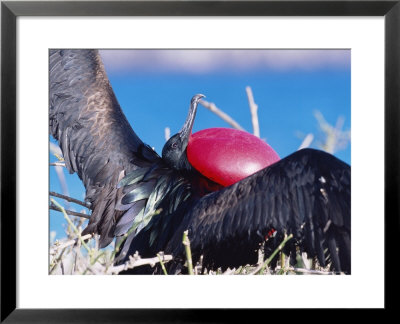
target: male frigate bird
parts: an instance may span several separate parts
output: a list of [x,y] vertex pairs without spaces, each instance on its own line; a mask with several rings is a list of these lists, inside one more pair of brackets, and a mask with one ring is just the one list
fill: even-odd
[[[188,229],[194,263],[202,257],[202,265],[208,269],[233,267],[257,263],[257,251],[263,242],[266,255],[270,254],[286,235],[294,236],[285,246],[285,252],[293,262],[297,251],[306,252],[310,258],[316,257],[323,267],[329,259],[333,271],[351,273],[350,166],[329,154],[315,149],[302,149],[280,160],[270,146],[251,152],[255,160],[261,161],[260,165],[240,175],[235,174],[242,167],[231,170],[225,166],[240,162],[244,154],[230,155],[225,164],[209,158],[205,161],[196,154],[222,137],[231,138],[234,130],[203,130],[201,136],[191,133],[198,103],[203,95],[195,95],[192,99],[187,119],[180,132],[167,141],[160,156],[137,136],[129,124],[117,101],[98,52],[94,50],[50,50],[50,98],[49,121],[50,133],[59,142],[69,173],[76,172],[86,188],[86,200],[91,206],[90,220],[82,234],[95,233],[100,235],[100,248],[109,245],[114,239],[121,240],[129,230],[130,234],[123,244],[115,263],[125,262],[136,251],[143,257],[152,257],[161,251],[174,257],[170,268],[177,273],[185,261],[182,233]],[[256,145],[263,145],[243,133],[241,142],[249,140]],[[217,159],[224,161],[222,149]]]

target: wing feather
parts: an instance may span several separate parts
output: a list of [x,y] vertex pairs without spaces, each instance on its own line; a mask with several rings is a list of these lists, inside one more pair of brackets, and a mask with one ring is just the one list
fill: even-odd
[[[253,263],[257,261],[256,248],[272,228],[278,232],[277,244],[284,234],[293,234],[294,238],[288,245],[289,255],[294,253],[296,244],[311,257],[317,256],[321,265],[325,265],[324,249],[329,249],[333,267],[337,271],[350,272],[350,166],[330,155],[319,150],[305,149],[295,153],[267,168],[229,187],[201,198],[197,203],[186,215],[176,235],[181,237],[183,231],[188,229],[193,254],[198,256],[203,253],[204,260],[210,260],[214,266],[230,267],[240,265],[244,262]],[[180,254],[181,245],[173,238],[165,251],[172,251],[176,255]],[[247,249],[247,256],[240,251],[245,245]],[[292,261],[296,260],[294,255]],[[237,264],[231,261],[236,260]]]
[[101,235],[100,246],[106,246],[112,239],[116,221],[124,212],[115,210],[119,194],[116,186],[120,178],[121,171],[126,174],[140,167],[148,167],[160,159],[158,155],[149,147],[142,142],[132,129],[123,113],[115,96],[107,76],[98,51],[94,50],[50,50],[50,83],[49,87],[50,95],[49,122],[50,134],[59,142],[64,158],[66,166],[70,173],[76,172],[85,185],[86,191],[86,200],[92,204],[93,209],[89,224],[83,233],[97,233]]

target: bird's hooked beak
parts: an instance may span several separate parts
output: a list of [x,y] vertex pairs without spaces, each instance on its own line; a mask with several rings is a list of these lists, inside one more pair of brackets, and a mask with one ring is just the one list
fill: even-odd
[[188,116],[182,128],[179,133],[182,142],[184,147],[186,148],[188,144],[191,135],[195,117],[196,115],[198,103],[201,99],[205,97],[203,94],[196,94],[196,95],[192,97],[190,106]]

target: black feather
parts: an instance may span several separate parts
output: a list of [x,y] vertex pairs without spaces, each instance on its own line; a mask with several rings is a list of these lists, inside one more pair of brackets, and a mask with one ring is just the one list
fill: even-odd
[[[235,259],[238,250],[242,245],[249,247],[260,243],[260,238],[257,232],[266,233],[273,227],[281,234],[293,234],[295,239],[288,247],[290,255],[296,250],[291,244],[297,243],[302,251],[306,251],[312,257],[317,253],[321,266],[325,264],[324,250],[329,248],[333,262],[333,266],[336,271],[351,271],[348,263],[340,262],[340,257],[350,259],[350,245],[344,243],[344,237],[350,237],[350,191],[347,185],[350,181],[350,167],[331,155],[318,150],[306,149],[295,153],[267,168],[229,187],[201,198],[186,215],[176,234],[167,246],[166,251],[175,254],[182,254],[182,247],[178,242],[183,231],[190,228],[192,252],[196,255],[210,253],[213,257],[202,259],[211,261],[214,266],[223,266],[226,258]],[[325,179],[331,188],[326,195],[322,195],[316,182],[321,173],[326,174],[329,169],[335,169],[340,176],[333,175]],[[336,252],[337,244],[341,239],[343,248]],[[331,222],[328,232],[324,232],[327,221]],[[225,241],[229,241],[226,250],[221,248]],[[257,211],[261,203],[262,215]],[[233,262],[229,266],[241,265]],[[295,260],[295,255],[291,255],[292,260]],[[345,204],[338,203],[344,199]],[[308,171],[301,173],[301,169]],[[347,190],[340,191],[340,187]]]

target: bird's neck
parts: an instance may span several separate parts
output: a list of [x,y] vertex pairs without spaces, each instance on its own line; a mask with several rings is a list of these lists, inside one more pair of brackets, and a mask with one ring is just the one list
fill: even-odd
[[203,175],[192,166],[187,159],[188,158],[183,158],[180,162],[180,166],[179,171],[182,175],[184,177],[189,180],[192,186],[201,197],[207,194],[212,192],[217,191],[223,188],[223,186],[209,179]]
[[190,174],[197,171],[193,168],[193,167],[189,162],[186,155],[186,152],[184,152],[177,163],[177,168],[181,173],[186,174]]

